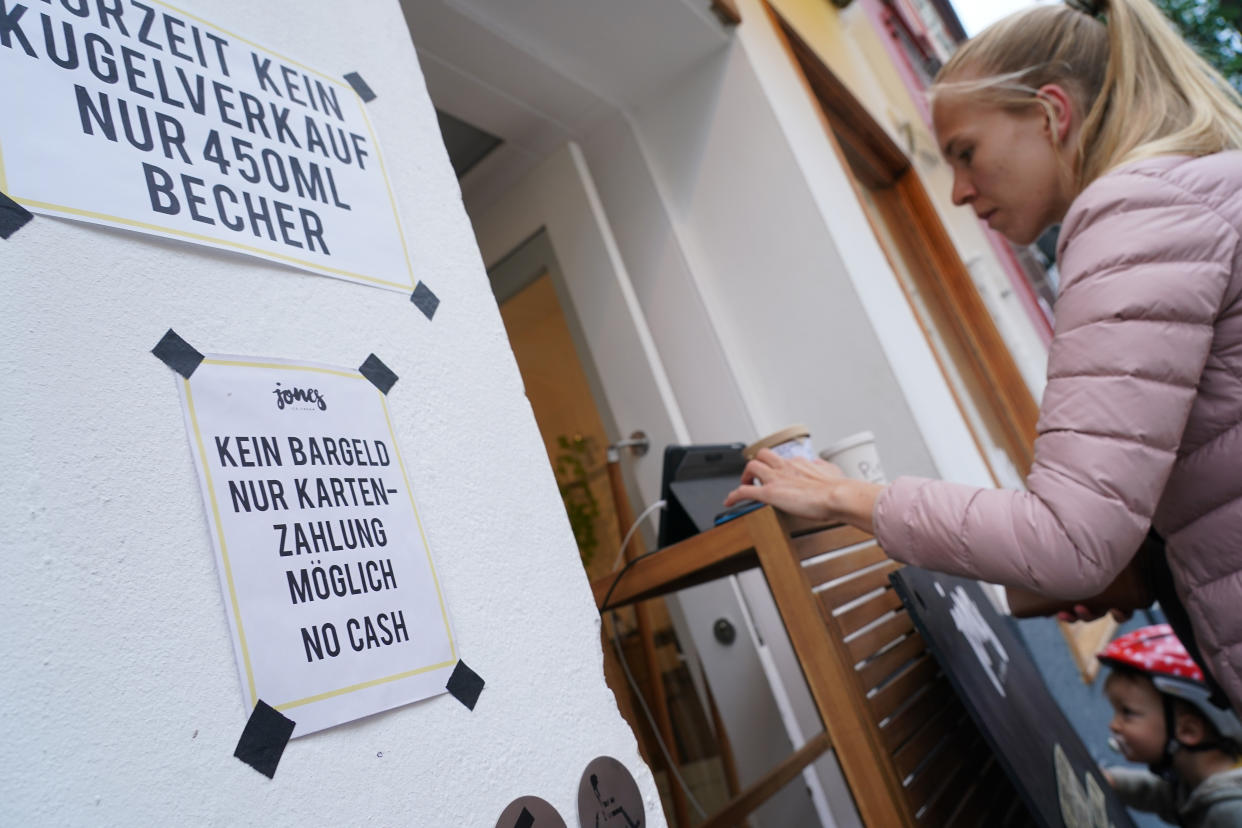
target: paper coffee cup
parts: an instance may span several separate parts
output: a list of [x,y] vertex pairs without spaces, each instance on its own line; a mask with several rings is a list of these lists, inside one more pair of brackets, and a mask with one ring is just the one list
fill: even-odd
[[743,451],[744,457],[748,460],[754,459],[760,450],[766,448],[770,449],[778,455],[787,459],[798,457],[812,460],[816,457],[814,448],[811,441],[809,429],[803,425],[794,425],[769,435],[746,447]]
[[846,477],[882,484],[887,482],[880,460],[874,434],[869,431],[862,431],[846,437],[818,452],[821,458],[838,466]]

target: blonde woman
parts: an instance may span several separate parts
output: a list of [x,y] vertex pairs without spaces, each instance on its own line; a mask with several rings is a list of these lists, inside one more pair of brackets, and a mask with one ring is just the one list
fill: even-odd
[[1127,565],[1151,527],[1164,538],[1177,593],[1186,605],[1202,655],[1236,710],[1242,710],[1242,99],[1177,36],[1150,0],[1076,0],[1070,5],[1040,5],[1002,20],[962,46],[941,72],[933,89],[933,128],[954,176],[953,197],[1015,243],[1031,243],[1049,224],[1062,223],[1058,258],[1062,281],[1033,463],[1025,492],[988,490],[906,476],[885,487],[845,478],[830,464],[786,460],[767,450],[749,464],[726,506],[750,497],[811,518],[845,521],[875,533],[891,558],[1071,600],[1098,594]]

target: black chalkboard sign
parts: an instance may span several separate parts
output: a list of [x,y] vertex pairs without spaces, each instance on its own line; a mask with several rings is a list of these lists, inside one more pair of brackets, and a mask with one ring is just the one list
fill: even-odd
[[1048,828],[1133,828],[1124,806],[1112,791],[1090,755],[1056,703],[1010,621],[997,613],[978,582],[907,566],[889,577],[924,640],[1036,820]]

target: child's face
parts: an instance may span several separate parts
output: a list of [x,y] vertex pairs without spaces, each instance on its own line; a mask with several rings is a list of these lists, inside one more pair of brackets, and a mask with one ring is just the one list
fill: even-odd
[[1113,674],[1106,682],[1105,693],[1114,710],[1114,714],[1109,727],[1128,760],[1148,764],[1160,761],[1167,739],[1162,699],[1159,693],[1148,679]]

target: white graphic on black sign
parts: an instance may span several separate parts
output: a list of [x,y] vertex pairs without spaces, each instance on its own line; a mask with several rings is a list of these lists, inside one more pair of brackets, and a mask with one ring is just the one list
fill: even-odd
[[952,618],[959,630],[967,640],[976,656],[986,672],[997,692],[1002,696],[1006,696],[1004,684],[1009,662],[1009,656],[993,630],[984,619],[977,606],[959,585],[951,593],[953,604],[950,612]]

